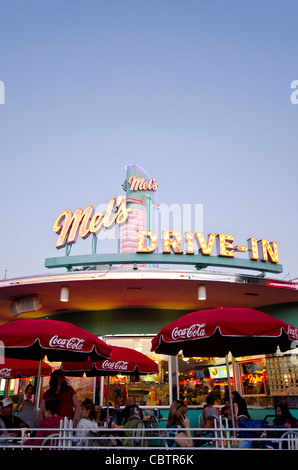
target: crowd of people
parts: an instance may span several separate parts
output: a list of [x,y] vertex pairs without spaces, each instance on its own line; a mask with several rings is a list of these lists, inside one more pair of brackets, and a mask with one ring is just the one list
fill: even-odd
[[[109,419],[107,424],[107,410],[97,408],[91,399],[87,398],[80,404],[75,391],[68,383],[62,371],[58,369],[52,373],[48,389],[42,397],[39,413],[36,417],[34,403],[35,398],[33,385],[29,384],[14,410],[12,399],[4,398],[0,405],[0,441],[21,437],[25,445],[40,445],[47,436],[60,427],[61,422],[65,417],[73,421],[74,430],[72,442],[74,446],[81,446],[86,444],[87,436],[107,428],[127,428],[132,417],[138,420],[146,419],[141,408],[137,405],[133,396],[128,396],[126,406],[121,410],[117,402],[109,411]],[[167,430],[166,442],[169,447],[184,447],[203,446],[214,444],[214,420],[221,416],[226,418],[232,426],[232,418],[230,397],[226,396],[222,404],[218,406],[219,394],[218,388],[214,388],[210,393],[206,393],[203,411],[203,428],[200,432],[196,431],[192,435],[189,419],[187,415],[188,407],[184,400],[175,400],[170,407],[166,426]],[[276,405],[275,410],[275,418],[272,425],[297,428],[298,422],[292,415],[286,405]],[[250,417],[245,400],[237,391],[232,391],[232,398],[233,413],[236,422],[242,418],[250,419]],[[30,431],[31,428],[36,431],[28,438],[22,429]],[[193,439],[197,436],[201,439]]]
[[[97,407],[91,399],[87,398],[80,404],[75,391],[68,383],[62,370],[55,370],[51,375],[49,386],[42,398],[38,415],[35,416],[34,399],[35,401],[33,384],[28,385],[24,394],[15,407],[11,398],[4,398],[2,402],[0,400],[0,442],[18,438],[22,436],[23,441],[25,445],[40,445],[46,437],[50,435],[55,429],[59,429],[61,421],[67,418],[73,422],[74,432],[73,445],[84,445],[86,442],[86,436],[91,432],[95,432],[106,427],[107,415],[107,410]],[[137,405],[133,396],[129,396],[126,405],[122,411],[117,403],[110,411],[109,422],[111,427],[125,427],[130,417],[133,416],[143,420],[143,410]],[[30,432],[30,429],[35,429],[30,438],[24,439],[26,433],[21,430]]]

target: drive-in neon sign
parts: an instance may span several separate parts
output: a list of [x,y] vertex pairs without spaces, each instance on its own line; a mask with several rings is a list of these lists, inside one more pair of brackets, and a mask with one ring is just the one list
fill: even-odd
[[[207,256],[214,254],[214,247],[216,244],[217,250],[217,256],[231,258],[235,257],[237,252],[248,252],[250,260],[255,260],[268,261],[274,263],[279,263],[278,247],[276,242],[269,242],[263,239],[249,238],[246,245],[234,245],[234,235],[210,233],[207,240],[202,232],[186,232],[184,238],[180,232],[174,231],[162,231],[162,253],[167,254],[181,254],[194,255],[196,250],[201,254]],[[97,235],[103,228],[108,229],[112,227],[116,224],[122,225],[127,221],[132,209],[126,207],[126,200],[121,196],[110,200],[105,214],[98,212],[94,214],[94,210],[92,206],[88,206],[85,210],[79,209],[73,213],[69,210],[64,211],[57,219],[54,225],[53,229],[59,236],[56,246],[57,250],[63,247],[67,244],[70,245],[76,242],[78,236],[85,240],[90,234]],[[157,250],[159,241],[155,232],[146,230],[139,230],[137,233],[137,253],[145,253],[150,254]],[[185,242],[185,250],[180,246]]]
[[[230,258],[235,257],[236,252],[248,252],[251,260],[256,260],[269,261],[275,263],[279,262],[278,248],[276,242],[269,242],[263,239],[249,238],[246,245],[234,245],[234,235],[210,233],[206,241],[203,233],[199,232],[185,232],[185,239],[186,248],[185,253],[181,247],[184,238],[180,232],[172,231],[163,231],[162,236],[162,252],[165,254],[175,253],[173,254],[182,254],[195,255],[195,245],[200,253],[200,254],[208,256],[212,255],[215,243],[216,241],[217,249],[217,255]],[[138,238],[137,253],[152,253],[158,248],[158,236],[152,231],[138,231]]]

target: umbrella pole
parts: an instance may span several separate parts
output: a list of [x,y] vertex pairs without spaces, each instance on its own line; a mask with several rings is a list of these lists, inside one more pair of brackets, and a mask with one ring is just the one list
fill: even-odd
[[232,427],[235,428],[235,422],[234,413],[232,396],[231,383],[230,377],[229,366],[228,354],[226,354],[225,358],[226,362],[227,374],[228,382],[229,394],[231,411]]
[[34,411],[33,416],[34,422],[37,418],[37,405],[39,400],[40,394],[40,381],[42,362],[43,358],[40,358],[39,365],[37,380],[36,387],[36,393],[34,403]]
[[107,378],[108,379],[107,386],[107,428],[109,424],[109,374]]

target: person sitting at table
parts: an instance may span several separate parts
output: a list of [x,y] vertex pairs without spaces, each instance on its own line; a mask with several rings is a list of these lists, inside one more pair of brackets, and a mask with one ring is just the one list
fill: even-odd
[[24,401],[29,400],[31,401],[34,406],[35,395],[34,394],[34,388],[32,383],[29,383],[26,387],[25,392],[21,397],[15,409],[16,413],[19,409],[20,408],[22,408],[23,404]]
[[97,414],[94,403],[91,399],[87,398],[83,402],[81,406],[81,418],[79,421],[75,431],[75,438],[73,441],[74,445],[80,445],[80,446],[88,444],[86,437],[90,431],[95,432],[99,430],[97,419]]
[[209,395],[210,396],[212,397],[214,403],[217,404],[221,404],[221,396],[220,387],[219,385],[215,385],[211,391]]
[[[21,436],[21,432],[16,431],[15,429],[20,428],[24,428],[28,427],[18,416],[13,415],[13,401],[9,398],[4,398],[2,402],[3,408],[2,414],[0,418],[2,422],[0,428],[7,430],[2,432],[2,437],[7,438],[12,438]],[[14,431],[8,431],[11,429]]]
[[221,411],[217,408],[214,405],[214,401],[210,395],[208,395],[208,397],[206,399],[206,405],[203,409],[202,415],[203,413],[203,420],[205,425],[207,419],[210,418],[217,419],[218,421],[220,414],[221,416]]
[[214,428],[214,419],[210,418],[207,418],[205,424],[204,422],[203,428],[205,428],[205,430],[200,433],[196,434],[196,436],[200,438],[195,440],[195,447],[203,447],[214,446],[215,442],[215,435],[213,430],[212,432],[212,428]]
[[294,427],[298,427],[298,420],[292,415],[287,406],[288,405],[280,404],[275,406],[275,417],[273,421],[273,425],[276,426]]
[[61,421],[63,421],[63,417],[59,415],[59,401],[54,399],[46,402],[44,412],[44,419],[40,420],[38,425],[38,429],[36,432],[35,438],[27,439],[24,444],[34,446],[40,446],[45,438],[52,434],[54,429],[59,429]]
[[121,412],[119,403],[116,402],[114,405],[114,409],[111,411],[111,415],[110,420],[111,427],[113,427],[116,425],[120,425],[121,423]]
[[187,416],[187,407],[182,400],[175,400],[172,404],[170,408],[166,428],[168,428],[167,433],[167,437],[166,442],[169,447],[193,447],[193,441],[191,433],[189,429],[190,425],[189,419]]
[[32,401],[28,399],[24,400],[23,399],[21,411],[18,412],[18,416],[28,427],[33,428],[37,426],[37,419],[36,415],[34,411],[34,406]]
[[206,399],[209,394],[209,388],[208,386],[204,386],[201,392],[202,393],[198,395],[196,399],[196,403],[199,405],[201,405],[205,403],[206,401]]
[[232,417],[230,400],[229,396],[226,396],[224,399],[224,405],[221,409],[221,412],[222,416],[228,420],[228,424],[231,428],[232,424]]
[[136,405],[135,397],[132,395],[130,395],[127,400],[126,406],[125,407],[121,414],[121,422],[127,423],[130,417],[134,416],[138,418],[139,419],[143,420],[143,413],[141,409],[138,405]]

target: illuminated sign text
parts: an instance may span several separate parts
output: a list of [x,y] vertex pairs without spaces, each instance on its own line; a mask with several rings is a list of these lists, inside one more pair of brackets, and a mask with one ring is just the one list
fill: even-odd
[[110,200],[106,211],[104,215],[100,212],[93,214],[94,210],[92,206],[88,206],[85,210],[79,209],[73,213],[69,210],[64,211],[57,219],[54,225],[53,229],[59,236],[56,246],[57,250],[65,246],[65,244],[71,244],[75,243],[78,235],[85,240],[90,234],[98,234],[101,229],[104,228],[108,229],[114,226],[115,222],[120,225],[126,222],[128,218],[128,214],[133,210],[126,207],[126,202],[121,195]]
[[[275,263],[279,262],[277,243],[261,239],[251,238],[247,239],[247,245],[234,245],[234,235],[210,233],[206,241],[203,233],[199,232],[186,232],[185,235],[186,248],[185,253],[189,255],[195,254],[195,243],[199,252],[203,255],[208,256],[212,254],[215,243],[217,247],[217,255],[223,257],[235,257],[236,252],[248,252],[251,260],[269,261]],[[172,231],[163,231],[162,236],[162,249],[163,253],[184,254],[181,245],[183,241],[183,237],[180,232]],[[147,231],[138,231],[137,253],[152,253],[157,249],[158,243],[158,238],[154,232],[145,230]]]
[[148,182],[146,182],[144,177],[141,177],[131,176],[128,181],[128,183],[130,186],[130,191],[137,191],[156,190],[158,186],[158,185],[155,179],[156,178],[150,178]]

